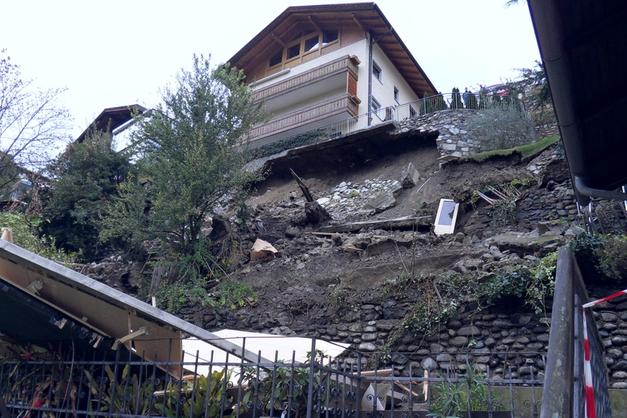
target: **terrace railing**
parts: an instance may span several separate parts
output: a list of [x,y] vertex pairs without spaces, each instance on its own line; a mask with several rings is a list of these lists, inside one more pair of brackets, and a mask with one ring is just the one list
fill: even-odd
[[[304,362],[295,361],[295,353],[290,361],[267,360],[247,361],[225,353],[194,354],[181,362],[146,362],[120,347],[117,352],[105,351],[102,355],[86,359],[76,354],[69,354],[62,359],[7,361],[0,363],[0,396],[10,416],[35,417],[141,417],[278,417],[289,418],[382,416],[411,416],[426,417],[429,412],[467,417],[535,417],[539,409],[541,379],[532,373],[521,378],[511,368],[525,359],[508,352],[494,353],[496,357],[509,359],[508,365],[500,371],[492,370],[488,364],[472,365],[454,356],[446,367],[428,372],[419,367],[400,373],[392,368],[381,369],[376,366],[366,371],[367,358],[356,352],[332,360],[316,351],[316,341],[312,340],[311,351],[317,355]],[[164,372],[173,369],[186,371],[181,374]]]
[[591,369],[594,388],[593,393],[588,392],[588,396],[592,395],[594,399],[596,417],[611,417],[607,370],[604,359],[604,349],[590,310],[583,310],[582,305],[587,302],[588,298],[582,276],[572,251],[567,248],[562,248],[558,256],[548,352],[547,356],[541,414],[541,418],[566,417],[581,418],[589,416],[585,412],[584,339],[584,326],[583,315],[586,314],[587,332],[591,357]]
[[[472,94],[464,99],[463,95],[454,95],[450,93],[426,97],[419,100],[377,109],[360,114],[356,113],[357,105],[350,101],[350,96],[343,97],[332,102],[344,109],[346,105],[355,116],[346,119],[293,135],[289,135],[267,146],[271,150],[281,149],[280,144],[285,144],[284,149],[302,145],[311,144],[348,135],[366,127],[374,126],[383,123],[396,123],[441,111],[470,109],[474,110],[491,109],[498,109],[518,111],[525,113],[523,102],[516,97],[511,96],[487,95]],[[255,140],[274,133],[285,132],[311,119],[310,116],[320,119],[327,117],[319,110],[314,110],[315,115],[311,113],[312,109],[305,109],[307,120],[300,116],[301,112],[296,112],[252,129],[248,136],[250,146],[254,148]],[[328,106],[323,103],[319,109],[324,109],[328,114]]]

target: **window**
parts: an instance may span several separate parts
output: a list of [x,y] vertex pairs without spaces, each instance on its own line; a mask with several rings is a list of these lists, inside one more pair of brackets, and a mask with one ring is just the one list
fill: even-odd
[[436,217],[434,228],[434,233],[437,235],[450,234],[454,233],[455,224],[459,205],[458,203],[451,199],[440,199],[440,201]]
[[318,48],[319,46],[319,38],[317,34],[316,36],[309,38],[304,41],[304,51],[302,52],[306,53],[314,50]]
[[381,104],[373,97],[371,99],[371,110],[373,113],[377,113],[381,108]]
[[289,60],[299,56],[300,52],[300,43],[298,43],[287,48],[287,52],[286,59]]
[[380,81],[382,81],[382,71],[380,66],[374,61],[373,60],[372,72],[374,77],[378,79]]
[[334,30],[330,31],[323,31],[322,34],[322,45],[325,46],[330,43],[334,42],[338,40],[338,32],[337,30]]
[[272,67],[281,63],[282,62],[283,50],[280,50],[274,55],[270,58],[269,63],[269,67]]
[[399,91],[397,87],[395,86],[394,85],[394,90],[393,95],[394,93],[394,99],[396,102],[400,104],[399,97]]
[[409,112],[410,118],[413,118],[417,116],[417,112],[416,111],[412,105],[409,105]]
[[278,52],[269,59],[268,63],[268,67],[273,67],[278,65],[285,61],[291,61],[303,55],[320,49],[339,40],[339,30],[326,30],[321,32],[304,34],[300,33],[294,36],[290,42],[289,40],[290,46]]

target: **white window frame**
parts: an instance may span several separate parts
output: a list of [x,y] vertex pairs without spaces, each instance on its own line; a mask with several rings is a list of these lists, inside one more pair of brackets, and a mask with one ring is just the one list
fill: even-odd
[[[453,234],[455,229],[456,221],[457,216],[459,208],[459,203],[457,203],[452,199],[440,199],[439,205],[434,223],[434,232],[436,235]],[[438,223],[443,209],[444,203],[448,202],[455,203],[455,207],[452,218],[451,225],[443,225]]]

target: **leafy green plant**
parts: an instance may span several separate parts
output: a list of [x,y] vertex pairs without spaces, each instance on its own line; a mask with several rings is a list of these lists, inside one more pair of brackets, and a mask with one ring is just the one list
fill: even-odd
[[468,120],[469,132],[480,142],[481,151],[486,151],[509,148],[533,142],[535,138],[535,132],[533,124],[523,113],[513,107],[505,106],[499,106],[487,109],[483,109],[472,115]]
[[219,283],[207,303],[211,306],[224,308],[235,309],[240,308],[250,303],[254,303],[257,299],[257,295],[253,288],[249,284],[229,280]]
[[599,267],[605,276],[611,279],[616,280],[627,279],[627,235],[621,235],[619,236],[606,236],[601,249],[597,249],[597,255],[599,259]]
[[153,382],[147,381],[140,384],[136,374],[130,374],[130,365],[125,365],[119,377],[114,372],[110,366],[105,366],[106,382],[104,385],[98,383],[91,372],[85,369],[84,372],[87,379],[87,384],[91,393],[91,404],[87,406],[92,410],[97,407],[101,413],[107,411],[119,414],[149,415],[151,402],[155,388]]
[[[177,383],[170,383],[165,389],[163,399],[155,404],[155,409],[168,417],[184,416],[194,418],[207,417],[212,418],[231,415],[227,413],[234,408],[234,397],[228,390],[229,373],[223,370],[213,372],[209,377],[198,376],[195,381],[186,381],[181,385]],[[245,407],[249,402],[251,393],[247,392],[238,406],[240,414],[245,412]]]
[[101,228],[102,208],[118,193],[117,186],[125,180],[132,167],[127,156],[111,151],[111,137],[102,133],[95,133],[83,142],[74,144],[54,162],[51,168],[54,177],[50,190],[42,195],[43,212],[42,233],[54,238],[58,246],[72,252],[80,252],[81,258],[87,261],[93,261],[106,254],[111,248],[111,242],[102,241],[98,239]]
[[[487,387],[483,381],[484,377],[473,365],[467,365],[467,373],[460,382],[454,382],[450,379],[440,383],[435,386],[433,398],[431,405],[430,412],[427,416],[437,418],[460,418],[465,417],[468,411],[487,411],[489,406],[489,402]],[[497,401],[492,400],[492,409],[496,410],[503,408]]]
[[0,212],[0,227],[7,227],[12,230],[14,243],[34,253],[61,263],[68,264],[74,262],[76,255],[72,253],[68,253],[57,248],[54,242],[54,239],[45,235],[38,236],[37,231],[41,223],[41,219],[37,217],[31,217],[19,212]]

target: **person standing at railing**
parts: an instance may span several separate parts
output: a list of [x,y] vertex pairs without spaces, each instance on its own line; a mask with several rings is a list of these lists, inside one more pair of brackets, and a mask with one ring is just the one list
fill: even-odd
[[462,98],[463,96],[464,106],[467,108],[469,108],[470,97],[471,93],[469,92],[468,87],[465,87],[464,94],[463,92]]

